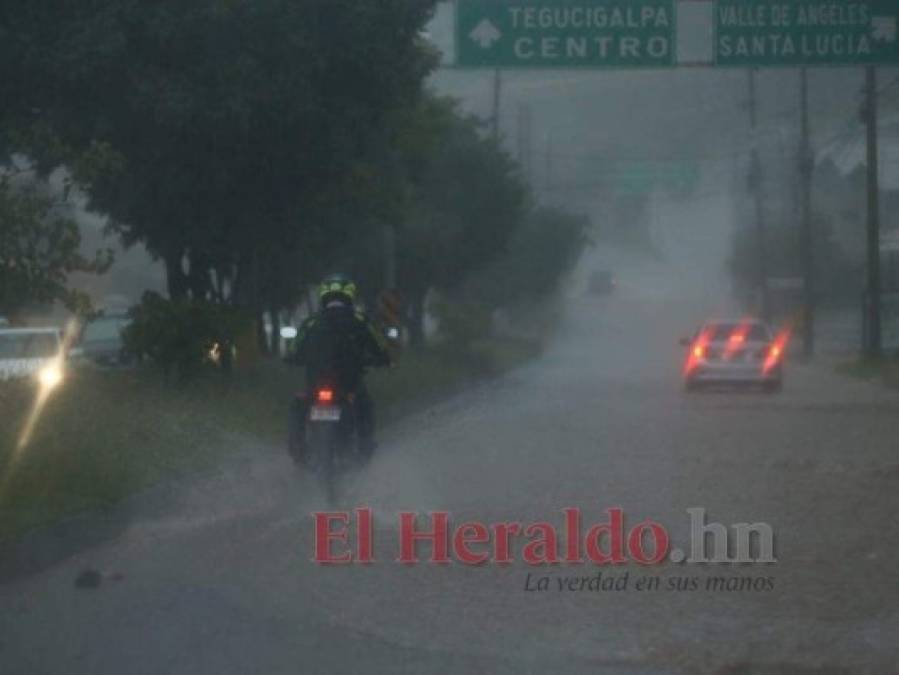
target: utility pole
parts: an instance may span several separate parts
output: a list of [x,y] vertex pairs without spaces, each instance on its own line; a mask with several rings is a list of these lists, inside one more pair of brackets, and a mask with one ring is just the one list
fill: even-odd
[[874,65],[866,67],[866,86],[864,116],[867,126],[867,259],[866,312],[866,342],[864,351],[866,358],[875,359],[881,356],[882,349],[881,330],[880,237],[879,170],[878,135],[878,110],[877,71]]
[[501,69],[497,68],[494,72],[493,93],[493,108],[491,121],[492,133],[493,139],[497,142],[499,141],[500,131],[501,98],[502,82]]
[[517,159],[522,171],[526,173],[525,124],[525,104],[519,104],[517,119]]
[[750,68],[748,72],[749,102],[749,111],[752,147],[750,163],[749,180],[749,186],[754,196],[755,208],[755,223],[757,239],[757,281],[759,296],[761,317],[766,321],[769,317],[769,302],[768,297],[766,228],[763,220],[764,216],[761,187],[762,181],[762,175],[759,148],[757,112],[756,75],[755,69]]
[[545,154],[545,183],[544,187],[547,201],[549,200],[553,189],[553,182],[552,178],[553,174],[553,165],[552,161],[553,155],[553,147],[551,135],[547,133],[546,137]]
[[526,176],[530,184],[533,184],[533,147],[532,124],[532,110],[529,104],[525,104],[524,109],[524,132],[525,166]]
[[518,161],[525,179],[531,184],[533,176],[533,152],[532,119],[532,111],[530,105],[526,103],[519,104],[517,122],[518,134],[517,143],[518,147],[517,154]]
[[803,282],[803,323],[802,327],[803,347],[803,355],[807,360],[814,355],[815,325],[815,247],[811,209],[812,183],[814,164],[811,150],[808,97],[808,71],[804,66],[800,70],[800,96],[801,138],[799,152],[799,168],[801,183],[801,217],[799,241]]

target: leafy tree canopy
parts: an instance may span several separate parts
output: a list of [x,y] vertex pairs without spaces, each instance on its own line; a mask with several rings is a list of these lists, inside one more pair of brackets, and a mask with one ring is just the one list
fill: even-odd
[[94,259],[88,259],[80,253],[81,238],[77,223],[66,215],[57,202],[33,184],[23,188],[14,186],[7,175],[0,179],[0,315],[14,317],[29,307],[48,304],[59,301],[77,313],[86,313],[90,307],[88,299],[82,294],[67,287],[67,276],[74,272],[103,273],[111,263],[111,254],[107,251],[99,252]]
[[[200,0],[189,2],[134,0],[97,0],[89,2],[2,0],[0,4],[0,81],[4,81],[4,149],[24,149],[46,169],[63,162],[77,167],[76,176],[86,185],[92,209],[108,214],[126,243],[141,242],[166,262],[172,295],[213,295],[250,305],[282,302],[300,289],[303,275],[289,274],[301,257],[320,257],[341,244],[360,223],[359,214],[383,211],[390,200],[375,168],[382,162],[384,129],[399,109],[413,104],[435,59],[419,36],[432,11],[434,0]],[[88,152],[95,158],[82,169],[79,159]]]

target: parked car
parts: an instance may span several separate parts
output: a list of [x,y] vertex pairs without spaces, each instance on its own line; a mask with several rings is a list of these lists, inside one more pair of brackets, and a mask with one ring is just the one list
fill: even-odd
[[104,314],[88,323],[82,331],[77,350],[78,356],[99,365],[110,366],[117,366],[128,365],[132,359],[125,348],[122,336],[122,331],[130,322],[129,317],[123,313]]
[[33,378],[41,384],[49,388],[57,386],[63,379],[64,362],[63,343],[59,330],[52,328],[20,328],[16,329],[2,328],[0,332],[0,381],[29,378]]

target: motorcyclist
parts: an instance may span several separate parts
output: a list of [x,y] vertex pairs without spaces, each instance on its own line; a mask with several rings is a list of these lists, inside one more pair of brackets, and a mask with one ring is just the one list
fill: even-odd
[[[298,332],[287,361],[292,364],[306,366],[307,387],[325,381],[334,383],[340,391],[353,393],[360,452],[365,459],[370,458],[376,446],[374,436],[375,426],[374,403],[364,383],[365,367],[387,367],[392,363],[385,340],[380,333],[355,306],[357,288],[355,283],[345,275],[335,274],[324,279],[319,286],[320,310],[305,320]],[[299,427],[304,430],[309,403],[301,400],[297,411]]]

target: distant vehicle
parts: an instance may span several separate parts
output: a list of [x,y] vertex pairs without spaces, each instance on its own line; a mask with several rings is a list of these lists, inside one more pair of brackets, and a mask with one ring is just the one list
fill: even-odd
[[592,273],[589,280],[588,289],[590,293],[600,295],[606,295],[611,293],[615,290],[617,283],[612,273],[607,270],[597,270]]
[[63,380],[63,365],[64,361],[63,344],[60,333],[56,328],[30,328],[10,329],[0,329],[0,381],[30,378],[34,378],[42,385],[48,388],[55,388]]
[[87,324],[83,330],[76,353],[81,357],[99,365],[110,366],[128,365],[132,359],[125,348],[122,336],[122,330],[131,323],[129,317],[123,313],[102,315]]
[[704,386],[717,384],[751,386],[760,386],[771,393],[781,391],[783,383],[783,362],[787,346],[785,336],[775,336],[767,324],[760,320],[716,320],[705,323],[694,337],[681,340],[681,345],[689,347],[684,368],[684,381],[687,391],[693,391]]

